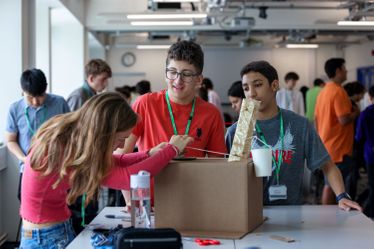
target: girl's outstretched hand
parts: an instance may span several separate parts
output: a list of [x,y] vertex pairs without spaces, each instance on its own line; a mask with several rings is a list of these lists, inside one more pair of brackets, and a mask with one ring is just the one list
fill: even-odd
[[173,145],[178,148],[179,154],[183,154],[185,147],[193,141],[193,138],[187,135],[173,135],[170,140],[169,143]]

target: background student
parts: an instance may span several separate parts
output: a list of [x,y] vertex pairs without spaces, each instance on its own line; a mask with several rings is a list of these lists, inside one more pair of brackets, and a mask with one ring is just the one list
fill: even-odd
[[[318,95],[315,110],[315,121],[316,129],[328,152],[332,160],[341,172],[347,191],[349,190],[348,182],[352,166],[352,151],[354,139],[354,122],[360,112],[359,108],[353,106],[349,97],[342,85],[347,80],[347,70],[345,66],[345,60],[342,58],[331,58],[325,62],[325,71],[330,80],[323,88]],[[335,197],[332,187],[326,179],[322,195],[322,204],[335,204]]]
[[50,118],[58,114],[69,112],[69,107],[63,97],[54,94],[46,93],[47,87],[47,81],[43,72],[39,69],[26,69],[21,76],[20,81],[23,97],[19,100],[15,102],[10,106],[7,118],[6,131],[5,135],[8,149],[19,161],[19,166],[20,174],[18,191],[17,195],[20,201],[21,182],[23,170],[27,152],[32,138],[42,124]]
[[374,86],[370,87],[368,92],[370,97],[371,104],[360,114],[357,125],[356,134],[355,138],[358,144],[362,145],[364,148],[364,157],[365,159],[368,178],[369,193],[367,201],[364,209],[364,213],[369,217],[374,218],[374,128]]
[[75,90],[68,96],[67,101],[71,110],[74,111],[81,107],[88,99],[101,92],[107,87],[109,78],[113,77],[112,76],[112,72],[110,66],[104,61],[100,59],[91,59],[85,66],[85,71],[86,79],[83,83],[83,85]]

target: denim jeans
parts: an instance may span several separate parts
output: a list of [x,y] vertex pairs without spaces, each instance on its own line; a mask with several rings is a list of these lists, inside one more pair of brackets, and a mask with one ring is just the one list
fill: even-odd
[[53,225],[49,227],[37,229],[26,229],[22,228],[22,233],[21,238],[20,249],[60,249],[64,248],[74,239],[75,235],[70,220],[60,224]]

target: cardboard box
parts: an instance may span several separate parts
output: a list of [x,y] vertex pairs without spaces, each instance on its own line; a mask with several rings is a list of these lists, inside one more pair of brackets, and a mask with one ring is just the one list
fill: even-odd
[[263,201],[262,178],[255,177],[254,167],[250,159],[237,162],[227,162],[227,159],[215,159],[206,158],[187,161],[172,161],[160,174],[155,177],[155,227],[169,227],[174,228],[186,236],[229,238],[235,239],[240,238],[260,225],[263,221],[262,211],[263,209]]

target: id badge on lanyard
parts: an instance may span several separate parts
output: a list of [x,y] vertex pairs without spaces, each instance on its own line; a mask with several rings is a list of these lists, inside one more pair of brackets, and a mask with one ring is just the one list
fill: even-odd
[[271,185],[269,188],[269,199],[270,201],[281,200],[286,200],[287,198],[287,189],[286,185]]
[[[282,200],[286,200],[287,198],[287,189],[286,185],[281,185],[279,182],[280,172],[281,168],[284,145],[284,129],[283,118],[281,110],[279,110],[280,114],[280,132],[281,148],[279,152],[278,159],[277,161],[274,156],[272,156],[272,160],[275,165],[275,169],[276,183],[275,185],[271,185],[268,190],[269,197],[269,201]],[[263,141],[267,144],[263,133],[259,126],[256,123],[256,131],[260,136]]]

